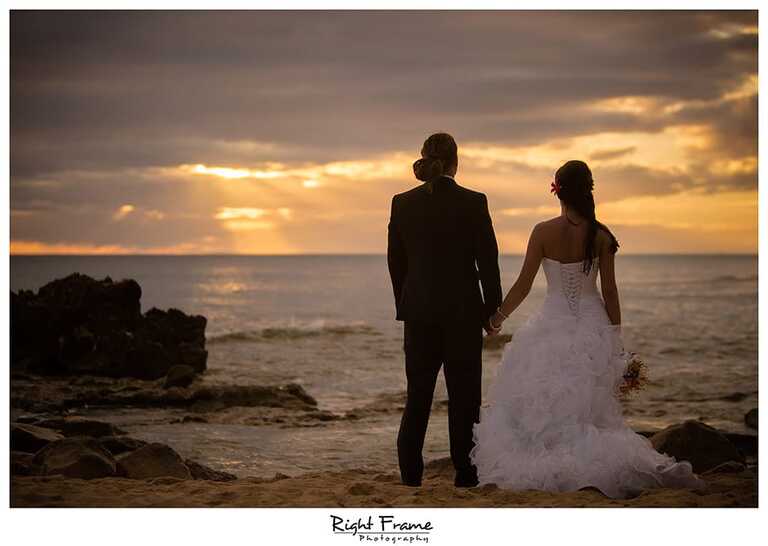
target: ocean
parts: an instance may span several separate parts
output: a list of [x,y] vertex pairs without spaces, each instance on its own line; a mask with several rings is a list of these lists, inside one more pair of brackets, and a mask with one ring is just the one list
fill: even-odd
[[[207,317],[208,370],[204,382],[232,384],[300,384],[318,401],[320,409],[339,414],[382,400],[395,400],[405,389],[401,323],[394,321],[394,304],[384,255],[348,256],[307,255],[291,256],[12,256],[10,260],[10,290],[35,289],[54,279],[77,271],[98,278],[134,278],[142,287],[142,310],[173,307]],[[657,429],[687,419],[698,419],[729,432],[747,432],[742,416],[757,404],[758,291],[757,256],[619,255],[616,260],[625,346],[648,363],[651,384],[624,404],[626,418],[636,430]],[[185,456],[241,476],[270,476],[277,472],[294,475],[310,471],[369,467],[391,469],[396,467],[395,439],[400,413],[392,411],[358,421],[339,420],[312,427],[203,423],[175,423],[181,410],[93,409],[89,415],[113,421],[137,438],[168,443]],[[546,283],[541,270],[527,299],[505,324],[503,332],[511,335],[543,301]],[[435,413],[429,425],[425,459],[448,456],[447,414]],[[504,291],[512,285],[522,264],[522,256],[503,256],[500,261]],[[485,393],[495,374],[502,350],[484,351],[483,387]],[[446,399],[442,374],[434,398]]]

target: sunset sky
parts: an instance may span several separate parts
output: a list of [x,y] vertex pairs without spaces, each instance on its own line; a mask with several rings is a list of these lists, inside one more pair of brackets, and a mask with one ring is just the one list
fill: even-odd
[[532,225],[559,213],[557,200],[548,192],[553,173],[564,160],[586,159],[594,173],[598,218],[612,227],[626,253],[757,253],[757,14],[749,12],[13,12],[11,16],[11,253],[383,253],[391,196],[418,184],[410,170],[425,137],[438,130],[453,133],[460,147],[459,183],[487,194],[502,253],[521,254]]

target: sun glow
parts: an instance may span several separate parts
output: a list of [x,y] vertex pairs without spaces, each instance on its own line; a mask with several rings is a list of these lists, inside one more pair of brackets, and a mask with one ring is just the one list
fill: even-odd
[[221,207],[214,217],[219,220],[247,219],[251,220],[261,218],[268,212],[260,208],[239,208]]
[[194,165],[182,165],[180,168],[185,171],[202,175],[211,175],[227,179],[245,179],[249,178],[258,179],[271,179],[283,177],[286,174],[274,167],[267,170],[258,170],[243,168],[215,167],[210,167],[200,164]]
[[344,161],[336,161],[299,166],[291,168],[285,164],[273,162],[263,164],[258,168],[209,166],[202,164],[183,164],[176,167],[176,173],[181,174],[205,175],[232,180],[263,179],[279,179],[294,180],[303,188],[312,189],[320,187],[329,179],[377,180],[391,178],[400,178],[410,175],[410,165],[414,159],[411,154],[398,153],[367,159]]
[[602,112],[639,114],[644,114],[657,110],[659,106],[659,100],[652,97],[634,96],[625,96],[599,100],[592,103],[587,108]]
[[279,221],[285,222],[293,220],[293,209],[286,207],[279,207],[275,209],[252,208],[246,207],[220,207],[214,217],[215,219],[221,221],[221,225],[228,231],[242,232],[266,230],[273,230],[277,228]]

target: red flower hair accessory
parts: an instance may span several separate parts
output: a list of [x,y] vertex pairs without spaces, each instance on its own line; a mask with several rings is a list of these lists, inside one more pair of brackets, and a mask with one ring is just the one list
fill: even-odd
[[551,183],[551,193],[559,194],[561,187],[557,180],[555,180],[555,181]]

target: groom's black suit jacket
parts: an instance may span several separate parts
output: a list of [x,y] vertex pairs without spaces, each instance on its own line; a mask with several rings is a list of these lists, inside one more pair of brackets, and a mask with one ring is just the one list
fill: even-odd
[[[431,322],[474,319],[484,324],[500,305],[502,298],[498,258],[498,249],[485,195],[462,187],[449,177],[442,177],[434,181],[394,196],[388,230],[388,264],[396,302],[397,320],[415,320]],[[478,279],[482,285],[481,295]]]

